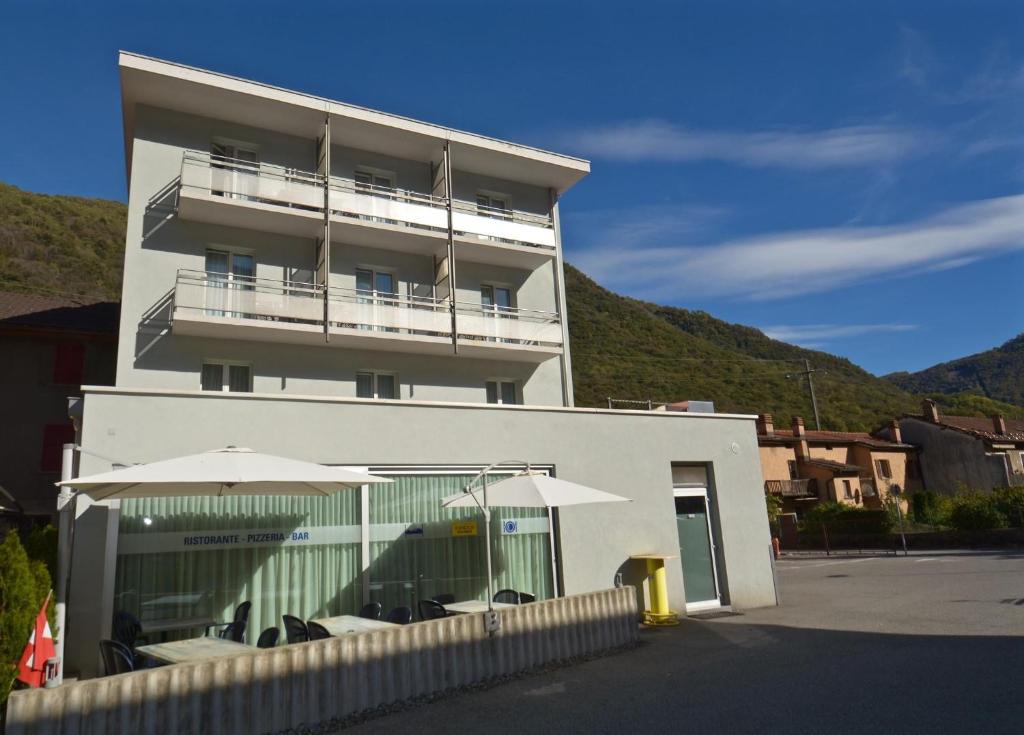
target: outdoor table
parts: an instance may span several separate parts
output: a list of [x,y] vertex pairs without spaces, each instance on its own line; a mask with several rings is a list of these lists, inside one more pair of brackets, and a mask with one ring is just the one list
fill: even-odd
[[370,619],[352,615],[342,615],[333,617],[311,620],[325,627],[333,636],[339,636],[389,628],[401,627],[397,624],[380,620]]
[[[443,605],[446,611],[458,613],[476,613],[485,612],[489,609],[487,601],[473,600],[456,602]],[[497,609],[517,607],[513,603],[508,603],[492,602],[490,608]]]
[[256,648],[240,643],[215,637],[195,638],[147,645],[136,647],[136,652],[147,657],[170,664],[191,661],[195,661],[232,656],[242,653],[256,651]]

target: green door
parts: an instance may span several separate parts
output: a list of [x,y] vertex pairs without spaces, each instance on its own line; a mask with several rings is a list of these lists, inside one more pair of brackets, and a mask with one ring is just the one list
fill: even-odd
[[706,500],[703,496],[675,497],[677,525],[684,579],[685,597],[687,604],[691,604],[718,600],[718,591]]

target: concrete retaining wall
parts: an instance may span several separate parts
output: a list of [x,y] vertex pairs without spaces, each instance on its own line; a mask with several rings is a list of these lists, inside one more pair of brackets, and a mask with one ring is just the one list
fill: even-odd
[[483,614],[463,615],[390,629],[246,653],[235,657],[180,664],[69,684],[56,688],[14,692],[8,701],[7,735],[138,733],[266,733],[322,723],[379,706],[453,688],[628,644],[638,639],[636,593],[630,586],[534,603],[501,610],[501,629],[491,638],[484,630]]

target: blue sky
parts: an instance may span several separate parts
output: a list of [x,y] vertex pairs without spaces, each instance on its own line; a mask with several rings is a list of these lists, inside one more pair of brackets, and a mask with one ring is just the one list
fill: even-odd
[[125,49],[590,158],[594,172],[562,201],[566,258],[609,288],[633,296],[708,312],[791,341],[849,357],[875,373],[918,368],[994,346],[1024,330],[1024,46],[1024,4],[1017,2],[678,2],[662,4],[462,3],[88,3],[4,0],[0,16],[0,179],[34,191],[125,199],[125,187],[116,50]]

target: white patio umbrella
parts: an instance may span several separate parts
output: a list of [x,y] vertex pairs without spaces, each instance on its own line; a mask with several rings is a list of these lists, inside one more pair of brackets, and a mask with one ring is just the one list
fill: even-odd
[[[631,502],[630,499],[561,479],[531,469],[528,463],[504,461],[493,464],[484,469],[464,488],[462,493],[447,497],[442,502],[442,507],[450,508],[479,507],[485,518],[488,608],[492,610],[492,568],[490,536],[490,507],[543,507],[549,509],[554,507],[613,502]],[[487,478],[487,473],[499,467],[511,464],[525,465],[525,470],[489,485]],[[477,480],[481,480],[481,487],[475,490],[471,489]],[[551,538],[552,561],[554,565],[554,539]]]
[[249,448],[229,447],[177,458],[132,466],[95,475],[62,481],[57,485],[75,488],[95,500],[180,496],[229,496],[260,495],[327,496],[348,488],[355,488],[365,484],[392,482],[388,479],[346,469],[259,453]]

